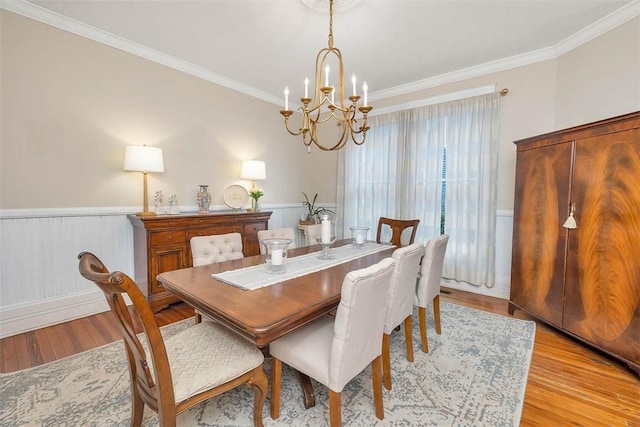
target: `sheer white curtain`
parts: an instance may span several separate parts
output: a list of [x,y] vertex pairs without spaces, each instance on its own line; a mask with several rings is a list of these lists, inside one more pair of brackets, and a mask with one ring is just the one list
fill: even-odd
[[[445,231],[450,237],[443,274],[446,278],[490,287],[494,286],[495,268],[495,226],[497,175],[499,94],[493,93],[460,100],[371,117],[367,140],[362,146],[349,145],[339,154],[338,183],[338,213],[347,236],[349,225],[370,226],[369,237],[374,239],[379,216],[403,219],[421,219],[416,239],[423,242],[440,234],[442,202],[443,178],[445,182],[444,218]],[[445,149],[447,171],[443,172]]]

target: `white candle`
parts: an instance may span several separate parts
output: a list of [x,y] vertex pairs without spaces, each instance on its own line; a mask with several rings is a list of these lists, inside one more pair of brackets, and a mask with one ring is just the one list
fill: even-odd
[[327,65],[325,69],[325,87],[328,87],[329,85],[329,75],[330,67]]
[[356,79],[355,74],[352,74],[351,82],[352,81],[353,96],[356,96]]
[[321,225],[321,240],[322,244],[327,244],[331,243],[331,222],[328,220],[322,220]]
[[358,244],[359,245],[364,243],[364,237],[362,233],[361,232],[357,232],[356,235],[356,244]]
[[288,110],[288,102],[289,90],[287,85],[284,90],[285,100],[285,105],[284,110]]
[[271,253],[271,264],[275,266],[278,266],[283,264],[283,250],[281,249],[273,249]]
[[367,100],[368,90],[368,86],[366,82],[367,81],[363,82],[363,93],[364,91],[363,105],[366,106],[368,105]]
[[305,86],[305,98],[308,98],[308,92],[309,82],[308,78],[305,78],[304,84]]

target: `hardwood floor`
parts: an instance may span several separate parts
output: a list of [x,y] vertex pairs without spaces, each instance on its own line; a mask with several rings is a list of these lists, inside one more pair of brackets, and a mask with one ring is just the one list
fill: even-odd
[[[537,323],[536,337],[520,426],[628,426],[640,427],[640,378],[623,364],[582,344],[541,323]],[[102,313],[0,340],[0,372],[10,372],[35,366],[109,343],[120,338],[111,313]],[[441,300],[507,316],[508,301],[455,290],[443,289]],[[184,304],[176,304],[156,315],[159,324],[163,325],[193,316],[193,310]],[[517,311],[515,317],[530,320],[523,312]]]

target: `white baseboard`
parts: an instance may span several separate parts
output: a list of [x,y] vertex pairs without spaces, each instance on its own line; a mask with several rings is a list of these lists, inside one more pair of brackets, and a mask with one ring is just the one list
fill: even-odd
[[107,311],[109,307],[102,292],[98,291],[90,291],[37,302],[31,302],[4,308],[0,312],[0,338],[6,337],[33,330]]

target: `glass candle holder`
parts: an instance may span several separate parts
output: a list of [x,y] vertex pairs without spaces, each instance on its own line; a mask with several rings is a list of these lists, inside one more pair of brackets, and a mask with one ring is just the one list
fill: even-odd
[[286,271],[285,264],[287,257],[287,251],[288,245],[292,242],[290,239],[276,238],[269,239],[264,239],[262,243],[264,244],[267,264],[266,273],[283,273]]
[[336,241],[336,215],[329,213],[322,213],[314,216],[316,226],[315,229],[315,233],[316,241],[322,246],[323,252],[318,258],[325,260],[334,259],[334,256],[329,253],[329,246]]
[[367,235],[369,227],[352,226],[348,228],[351,230],[352,242],[356,247],[361,248],[363,247],[367,240]]

